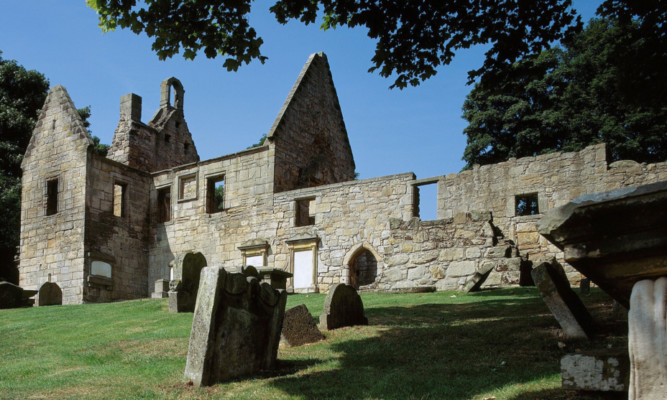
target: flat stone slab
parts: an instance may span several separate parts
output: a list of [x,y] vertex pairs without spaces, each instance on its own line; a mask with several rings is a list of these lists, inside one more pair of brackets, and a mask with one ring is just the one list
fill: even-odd
[[304,344],[320,341],[326,339],[318,328],[315,320],[310,313],[305,305],[301,304],[286,311],[284,316],[281,339],[281,342],[290,346],[300,346]]
[[561,360],[561,371],[562,385],[563,389],[570,389],[592,391],[627,391],[629,378],[629,360],[627,352],[613,354],[569,354],[564,356]]
[[226,270],[221,267],[210,266],[202,269],[199,289],[193,319],[185,372],[185,379],[190,379],[196,386],[205,386],[252,374],[262,370],[269,370],[275,367],[279,342],[286,302],[286,291],[273,289],[268,283],[260,283],[257,269],[250,267]]
[[589,339],[594,331],[594,324],[591,316],[581,300],[571,288],[562,266],[555,259],[550,262],[542,263],[531,271],[533,279],[543,299],[568,338],[579,339]]
[[332,286],[329,291],[324,303],[323,312],[320,317],[320,328],[330,330],[346,326],[363,325],[367,325],[368,321],[364,314],[364,308],[361,298],[353,286],[340,283]]

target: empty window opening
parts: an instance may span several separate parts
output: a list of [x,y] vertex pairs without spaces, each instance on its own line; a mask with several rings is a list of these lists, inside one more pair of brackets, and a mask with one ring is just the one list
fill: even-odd
[[413,216],[421,219],[422,220],[433,220],[437,219],[437,183],[438,182],[414,186],[414,197]]
[[298,199],[295,201],[296,215],[295,222],[295,226],[307,226],[315,224],[315,218],[313,212],[314,206],[315,198],[307,198],[305,199]]
[[377,260],[370,250],[362,248],[360,252],[356,255],[350,263],[350,284],[357,289],[361,286],[373,284],[377,276]]
[[167,188],[158,189],[157,194],[157,208],[158,212],[157,214],[158,222],[166,222],[170,221],[171,213],[171,187],[165,187]]
[[115,183],[113,191],[113,212],[114,216],[119,217],[124,217],[126,214],[126,185],[121,183]]
[[224,210],[224,202],[225,184],[225,180],[224,175],[208,178],[207,183],[207,213],[216,213]]
[[187,153],[189,149],[189,143],[184,143],[184,153],[188,154]]
[[532,193],[530,194],[524,194],[515,196],[515,215],[518,216],[536,215],[539,214],[538,195],[537,193]]
[[165,143],[169,143],[170,141],[170,136],[169,134],[165,134],[164,137],[164,141]]
[[47,181],[47,194],[46,211],[46,215],[52,215],[58,213],[58,179],[55,179]]

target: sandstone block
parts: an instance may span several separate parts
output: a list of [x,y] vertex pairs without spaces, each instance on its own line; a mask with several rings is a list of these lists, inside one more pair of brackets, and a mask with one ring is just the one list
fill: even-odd
[[473,274],[476,270],[474,261],[455,261],[450,263],[447,269],[447,277],[458,277],[467,276]]

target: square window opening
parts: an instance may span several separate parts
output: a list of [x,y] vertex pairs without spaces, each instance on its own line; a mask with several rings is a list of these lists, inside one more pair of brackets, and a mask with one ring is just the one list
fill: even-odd
[[126,189],[128,185],[116,182],[113,189],[113,215],[117,217],[122,217],[126,216]]
[[225,183],[225,179],[224,175],[212,177],[207,179],[207,213],[215,213],[223,211],[225,209],[224,205]]
[[307,198],[303,199],[299,199],[295,200],[295,212],[296,210],[295,226],[309,226],[315,224],[315,217],[312,211],[314,207],[315,198]]
[[58,211],[58,179],[55,179],[47,181],[47,194],[46,211],[46,215],[55,215]]
[[419,218],[424,221],[433,220],[437,220],[437,193],[438,187],[437,182],[419,185],[415,185],[413,194],[414,198],[413,205],[413,216]]
[[522,216],[535,215],[539,214],[538,193],[531,193],[529,194],[524,194],[515,196],[515,216]]
[[162,223],[170,221],[171,213],[171,187],[165,187],[167,188],[158,189],[157,194],[157,214],[158,222]]

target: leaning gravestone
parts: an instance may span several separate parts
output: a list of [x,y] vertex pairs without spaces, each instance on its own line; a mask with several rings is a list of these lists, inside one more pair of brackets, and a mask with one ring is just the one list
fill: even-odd
[[56,283],[52,282],[45,282],[40,288],[38,292],[37,299],[37,305],[39,306],[62,305],[62,291]]
[[323,312],[320,317],[320,328],[330,330],[346,326],[363,325],[367,325],[368,321],[364,314],[363,304],[361,298],[353,286],[340,283],[331,287],[325,300]]
[[534,281],[540,292],[543,299],[554,316],[561,326],[565,334],[568,338],[579,339],[588,339],[592,335],[594,328],[593,320],[581,300],[571,288],[562,266],[555,259],[550,262],[544,262],[530,272]]
[[195,307],[199,285],[201,270],[208,264],[202,253],[198,252],[188,251],[173,261],[174,265],[174,278],[169,285],[169,311],[174,313],[179,312],[193,312]]
[[285,290],[276,290],[267,283],[260,283],[256,268],[249,267],[226,270],[221,267],[212,266],[203,268],[194,313],[184,378],[191,380],[197,386],[204,386],[265,370],[274,368],[276,360],[287,296]]
[[301,304],[286,311],[284,318],[281,336],[281,342],[291,346],[300,346],[304,344],[316,342],[324,339],[324,336],[318,328],[316,323],[305,305]]

